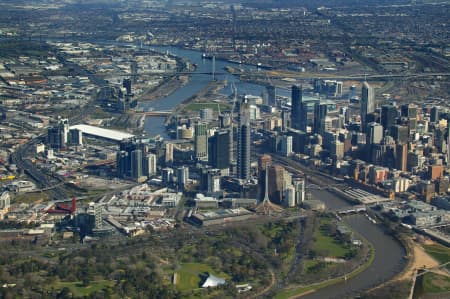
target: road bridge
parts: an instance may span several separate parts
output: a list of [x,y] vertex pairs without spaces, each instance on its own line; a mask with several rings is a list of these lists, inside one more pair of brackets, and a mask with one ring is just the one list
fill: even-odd
[[140,112],[136,112],[136,114],[140,115],[151,116],[170,116],[172,112],[170,111],[144,111]]

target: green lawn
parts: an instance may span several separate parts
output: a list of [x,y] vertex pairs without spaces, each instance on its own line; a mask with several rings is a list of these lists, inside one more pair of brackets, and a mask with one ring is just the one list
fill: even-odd
[[210,108],[214,110],[215,111],[217,111],[219,106],[220,106],[220,110],[222,111],[230,109],[230,108],[228,105],[220,103],[189,103],[185,108],[185,110],[196,111],[198,111],[204,108]]
[[320,263],[320,261],[307,259],[308,260],[305,260],[304,264],[304,268],[305,268],[307,272],[314,268],[316,265]]
[[229,275],[224,273],[218,272],[213,269],[208,265],[200,263],[186,263],[181,265],[181,267],[176,272],[178,276],[177,278],[177,282],[176,286],[178,290],[183,291],[190,291],[199,288],[199,283],[200,285],[201,279],[200,274],[205,273],[209,273],[221,278],[229,279]]
[[[434,244],[432,245],[423,245],[424,248],[426,252],[440,263],[442,264],[445,263],[450,262],[450,248],[442,245],[440,244]],[[447,269],[450,269],[450,265],[447,265]]]
[[[339,283],[345,282],[345,277],[338,277],[336,278],[315,284],[304,286],[295,286],[291,288],[287,288],[276,294],[275,299],[287,299],[293,296],[305,295],[310,292],[313,292],[319,289]],[[369,243],[370,249],[370,254],[369,258],[367,262],[357,269],[347,275],[346,276],[347,280],[352,278],[358,275],[367,269],[373,262],[375,257],[375,253],[372,245]],[[305,266],[313,266],[313,264],[307,261]]]
[[437,293],[450,292],[450,278],[440,275],[433,273],[428,273],[423,275],[422,285],[422,289],[424,293]]
[[339,258],[340,257],[344,257],[350,250],[347,245],[342,244],[337,241],[332,237],[327,235],[327,232],[320,227],[330,221],[327,219],[321,219],[319,228],[314,231],[314,243],[312,249],[317,253],[326,253],[326,256]]
[[66,287],[70,289],[70,290],[76,298],[77,297],[87,296],[96,291],[99,291],[107,287],[113,287],[115,283],[114,281],[106,280],[96,280],[98,281],[93,281],[87,286],[83,286],[81,282],[80,281],[74,282],[63,282],[59,281],[54,283],[53,286],[55,289],[60,290]]

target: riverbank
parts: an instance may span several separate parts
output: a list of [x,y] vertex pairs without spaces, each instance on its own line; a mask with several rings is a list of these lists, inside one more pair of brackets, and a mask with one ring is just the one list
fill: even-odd
[[[214,81],[210,82],[207,86],[194,95],[182,101],[182,103],[176,106],[173,114],[185,113],[189,112],[187,108],[194,103],[203,103],[212,104],[217,103],[217,105],[222,104],[227,101],[227,97],[223,95],[219,94],[219,91],[223,89],[227,85],[227,81],[221,81],[217,80],[219,81]],[[199,110],[198,108],[194,110]]]
[[323,288],[334,285],[340,283],[346,283],[350,279],[358,275],[370,267],[375,259],[375,249],[372,243],[371,243],[365,238],[361,234],[354,232],[358,235],[369,248],[369,255],[364,263],[352,271],[346,274],[324,281],[304,286],[300,286],[288,288],[279,293],[274,297],[277,299],[292,299],[299,298],[306,295],[311,294]]
[[188,83],[189,79],[189,75],[185,75],[179,76],[175,75],[167,79],[161,84],[144,92],[137,100],[142,103],[143,102],[148,102],[157,99],[169,96],[170,95],[183,86]]

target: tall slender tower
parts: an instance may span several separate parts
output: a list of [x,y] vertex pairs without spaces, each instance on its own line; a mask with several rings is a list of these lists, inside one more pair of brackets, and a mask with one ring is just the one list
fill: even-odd
[[363,84],[362,88],[361,105],[361,128],[362,132],[366,132],[367,119],[367,115],[375,111],[375,105],[374,92],[372,87],[365,81]]
[[229,157],[231,164],[235,164],[234,149],[235,149],[234,144],[234,135],[233,137],[234,131],[234,111],[236,106],[237,100],[237,89],[233,81],[231,87],[232,87],[233,103],[231,110],[230,121],[230,133],[229,137],[230,139],[229,148],[230,154],[229,152]]
[[450,163],[450,122],[448,122],[448,128],[447,133],[448,131],[447,142],[447,167],[449,167]]
[[231,5],[230,10],[231,8],[232,20],[232,36],[233,48],[236,49],[236,19],[237,15],[236,14],[236,10],[234,6],[235,5]]
[[197,123],[194,127],[195,130],[194,135],[194,142],[195,158],[198,160],[204,161],[208,161],[208,124],[206,123]]
[[292,87],[291,96],[291,126],[296,129],[300,130],[304,130],[305,129],[306,119],[303,119],[303,115],[302,111],[303,107],[302,102],[302,87],[297,85],[293,85]]
[[250,117],[249,104],[247,99],[244,98],[239,107],[239,117],[238,140],[238,151],[237,168],[238,178],[243,179],[248,179],[250,176],[250,151],[251,143],[250,132],[251,134]]

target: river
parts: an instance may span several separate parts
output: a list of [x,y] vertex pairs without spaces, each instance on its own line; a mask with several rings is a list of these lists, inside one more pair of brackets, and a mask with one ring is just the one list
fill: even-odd
[[[359,233],[375,246],[375,259],[369,268],[355,277],[350,279],[345,283],[341,283],[321,289],[316,292],[303,297],[311,299],[342,298],[353,297],[390,279],[404,268],[406,261],[404,257],[406,253],[400,243],[390,236],[384,233],[381,227],[372,223],[363,215],[352,215],[344,218],[345,222],[355,231]],[[212,60],[202,59],[200,52],[172,47],[154,47],[154,50],[165,52],[187,59],[193,63],[197,64],[197,68],[188,83],[166,97],[141,104],[140,107],[146,110],[170,110],[186,99],[194,95],[207,86],[212,79],[212,75],[200,74],[212,71]],[[239,94],[261,95],[264,87],[260,85],[238,81],[240,79],[230,74],[220,74],[215,77],[220,80],[228,80],[228,86],[221,92],[227,95],[231,94],[231,82],[234,82]],[[347,202],[331,193],[324,190],[315,190],[311,192],[314,198],[322,199],[330,210],[335,210],[350,206]],[[160,135],[167,138],[164,123],[164,117],[146,117],[145,128],[149,136]],[[246,68],[252,68],[257,71],[255,67],[235,64],[217,59],[215,71],[223,73],[226,66],[235,66]],[[277,89],[277,94],[290,97],[290,91],[285,89]]]
[[[403,258],[406,254],[405,250],[401,244],[391,236],[386,234],[380,226],[372,223],[362,213],[344,217],[343,221],[349,225],[352,229],[361,235],[374,245],[375,253],[375,258],[370,267],[358,275],[349,279],[344,283],[340,283],[318,290],[318,291],[301,297],[311,299],[340,298],[352,298],[366,290],[381,284],[387,281],[404,269],[407,260]],[[327,206],[331,210],[340,209],[351,206],[348,202],[325,190],[315,190],[311,192],[313,197],[321,199]]]
[[[212,80],[212,76],[208,74],[202,74],[208,72],[212,72],[212,59],[203,59],[199,51],[188,50],[175,47],[151,47],[151,49],[164,53],[168,52],[175,56],[182,57],[197,65],[197,68],[193,72],[188,83],[181,87],[171,94],[162,98],[138,104],[140,108],[146,111],[155,110],[171,110],[176,106],[186,99],[196,94],[208,85]],[[230,74],[225,74],[225,67],[230,66],[258,71],[256,67],[252,66],[242,65],[221,60],[216,60],[215,65],[216,74],[216,79],[221,80],[225,80],[229,83],[221,92],[222,94],[229,95],[232,93],[231,84],[234,83],[239,94],[248,94],[260,96],[265,87],[260,85],[240,81],[239,78]],[[165,117],[147,117],[144,127],[149,136],[159,135],[166,138],[167,136],[164,124]],[[290,91],[286,89],[277,88],[277,95],[290,96]]]

